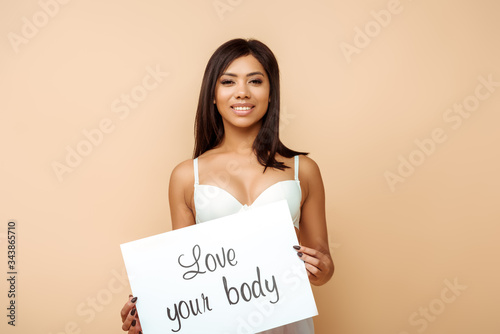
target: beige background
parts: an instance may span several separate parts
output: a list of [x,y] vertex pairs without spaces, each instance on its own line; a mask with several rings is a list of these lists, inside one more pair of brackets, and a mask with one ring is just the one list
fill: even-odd
[[[119,244],[171,230],[167,192],[170,172],[177,163],[191,157],[193,146],[193,121],[204,67],[215,48],[232,37],[254,37],[268,44],[278,58],[282,75],[282,141],[292,149],[308,151],[321,168],[326,190],[329,237],[337,272],[327,285],[314,289],[320,316],[315,318],[317,334],[499,333],[500,270],[498,266],[500,159],[498,151],[500,86],[483,87],[478,77],[500,82],[499,2],[493,0],[467,1],[335,1],[192,0],[188,1],[68,1],[67,5],[49,1],[26,0],[0,3],[0,83],[1,101],[0,228],[2,268],[6,274],[6,229],[9,218],[18,222],[18,315],[15,329],[6,325],[7,280],[1,279],[1,332],[14,333],[121,333],[119,311],[129,292]],[[66,164],[67,147],[85,149],[83,130],[94,130],[107,119],[112,130],[90,148],[79,164],[59,180],[52,163]],[[131,91],[141,100],[127,115],[113,112],[113,102]],[[150,92],[140,87],[149,67],[167,73]],[[393,11],[382,27],[375,21],[374,14],[388,8]],[[464,117],[447,109],[464,102],[472,112]],[[417,165],[413,171],[399,167],[401,159],[411,159]],[[404,173],[391,188],[385,173],[400,173]],[[429,155],[420,152],[415,140],[425,141]],[[50,16],[41,12],[43,3],[49,3]],[[367,28],[370,36],[363,38],[358,30]],[[455,283],[462,287],[454,292],[446,287]],[[40,26],[37,31],[26,27],[34,21]],[[350,47],[350,55],[341,50]]]

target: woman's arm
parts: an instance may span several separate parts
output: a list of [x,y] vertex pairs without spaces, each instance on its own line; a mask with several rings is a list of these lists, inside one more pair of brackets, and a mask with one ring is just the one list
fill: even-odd
[[301,258],[305,262],[311,284],[322,285],[329,281],[332,276],[334,271],[334,267],[329,248],[325,209],[325,194],[324,187],[320,171],[318,166],[313,160],[306,156],[300,156],[300,161],[299,178],[304,185],[306,197],[301,209],[301,214],[299,236],[301,247],[298,251]]
[[194,186],[194,169],[192,160],[186,160],[175,167],[171,174],[169,186],[169,201],[172,226],[173,230],[196,224],[193,211],[191,208],[191,199],[193,198]]

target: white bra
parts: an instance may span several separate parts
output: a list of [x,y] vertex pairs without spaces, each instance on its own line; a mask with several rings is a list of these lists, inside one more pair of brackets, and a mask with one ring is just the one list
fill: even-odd
[[200,223],[232,214],[236,213],[242,210],[284,199],[287,200],[294,226],[298,229],[300,218],[300,207],[302,196],[300,182],[298,178],[299,157],[297,154],[294,158],[295,180],[290,180],[280,181],[270,186],[261,193],[253,203],[249,205],[240,203],[234,196],[224,189],[213,185],[207,185],[199,184],[198,163],[198,158],[193,159],[195,180],[194,189],[194,202],[196,213],[196,223]]

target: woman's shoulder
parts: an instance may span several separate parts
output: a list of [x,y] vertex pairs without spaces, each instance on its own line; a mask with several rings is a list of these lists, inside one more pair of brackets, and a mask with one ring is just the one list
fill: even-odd
[[306,176],[312,174],[316,174],[320,172],[318,164],[311,158],[309,156],[300,154],[302,155],[299,155],[299,173]]
[[194,182],[194,172],[193,159],[187,159],[177,164],[174,168],[171,173],[170,182],[174,182],[178,184],[185,184],[192,181]]
[[313,159],[305,155],[299,155],[299,179],[303,185],[305,190],[306,198],[310,192],[316,189],[323,189],[323,183],[319,166]]

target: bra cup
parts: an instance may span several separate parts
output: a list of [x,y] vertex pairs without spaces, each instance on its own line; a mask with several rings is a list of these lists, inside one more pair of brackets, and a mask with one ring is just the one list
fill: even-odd
[[289,207],[290,213],[294,225],[298,230],[301,212],[300,208],[302,197],[300,182],[298,178],[299,160],[299,156],[294,156],[295,166],[294,170],[295,176],[295,180],[286,180],[277,182],[267,188],[250,204],[245,204],[241,203],[230,193],[224,189],[217,186],[199,184],[198,165],[198,157],[193,160],[195,182],[194,187],[194,202],[196,214],[195,221],[199,223],[215,219],[237,213],[250,207],[258,206],[281,200],[286,199]]
[[204,185],[195,185],[195,189],[194,200],[196,212],[196,223],[200,223],[236,213],[241,210],[242,206],[234,197],[222,189],[214,186]]
[[196,223],[200,223],[236,213],[248,207],[255,207],[284,199],[286,199],[289,207],[291,217],[295,227],[299,229],[300,213],[300,205],[302,196],[300,185],[300,181],[296,180],[286,180],[275,183],[262,192],[256,200],[250,205],[240,203],[235,197],[225,190],[216,186],[195,184],[194,195],[194,201],[196,213]]

